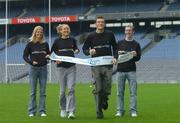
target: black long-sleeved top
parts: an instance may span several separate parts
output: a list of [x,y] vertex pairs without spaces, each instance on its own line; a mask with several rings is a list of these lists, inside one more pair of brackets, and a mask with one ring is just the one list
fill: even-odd
[[[54,53],[60,56],[65,56],[74,57],[74,52],[75,50],[79,50],[76,43],[77,41],[72,37],[65,39],[59,38],[55,39],[55,40],[52,46],[51,51],[52,52],[56,52]],[[57,67],[61,67],[68,68],[76,64],[73,63],[63,62],[59,64],[58,63]]]
[[[38,66],[38,67],[46,65],[48,63],[47,60],[46,55],[50,54],[49,47],[49,46],[47,42],[42,43],[36,42],[38,43],[29,42],[26,46],[24,50],[23,57],[24,60],[31,65],[34,66]],[[39,64],[33,65],[33,61],[35,61]]]
[[118,41],[117,48],[118,51],[124,51],[128,52],[132,51],[136,51],[137,55],[136,57],[132,57],[134,58],[128,61],[123,63],[119,63],[118,66],[117,71],[120,72],[125,72],[136,71],[136,64],[135,62],[140,60],[141,56],[141,49],[140,44],[136,41],[135,40],[131,41],[127,41],[124,39],[125,40]]
[[96,54],[91,57],[105,56],[109,56],[107,55],[114,56],[116,59],[117,57],[117,45],[114,34],[110,31],[105,30],[103,33],[99,33],[93,32],[88,36],[83,46],[83,51],[85,55],[90,55],[89,52],[90,47],[92,49],[94,48],[96,50]]

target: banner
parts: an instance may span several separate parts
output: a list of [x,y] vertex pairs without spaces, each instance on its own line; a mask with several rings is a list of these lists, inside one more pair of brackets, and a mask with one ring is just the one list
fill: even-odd
[[48,23],[51,21],[52,22],[77,22],[77,16],[50,16],[52,17],[47,17],[45,18],[45,22]]
[[132,59],[133,57],[133,53],[132,52],[128,52],[124,54],[120,54],[118,57],[118,63],[123,63],[128,61]]
[[25,18],[13,18],[12,20],[12,24],[27,24],[36,23],[40,23],[41,22],[41,18],[39,17],[29,17]]
[[0,19],[0,25],[3,25],[8,24],[8,19]]
[[[53,52],[50,57],[51,60],[57,61],[68,62],[78,64],[90,66],[108,65],[109,65],[113,64],[111,62],[113,57],[111,56],[105,56],[90,58],[83,59],[79,58],[64,56],[59,56],[57,55]],[[133,54],[131,53],[125,53],[127,54],[119,55],[118,59],[118,63],[122,63],[128,61],[133,58]]]
[[57,55],[53,52],[50,57],[51,60],[58,61],[67,62],[79,64],[83,65],[92,66],[105,65],[109,65],[113,63],[111,63],[112,57],[113,56],[105,56],[92,58],[88,58],[84,59],[72,57],[64,56],[59,56]]

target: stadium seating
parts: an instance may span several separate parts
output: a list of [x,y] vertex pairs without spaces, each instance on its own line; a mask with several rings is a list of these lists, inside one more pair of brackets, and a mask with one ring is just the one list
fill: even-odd
[[[75,6],[71,6],[65,7],[62,6],[58,7],[52,7],[50,12],[52,13],[50,13],[52,16],[56,16],[69,15],[80,15],[85,13],[85,11],[89,8],[87,7]],[[49,12],[48,8],[44,8],[38,7],[40,8],[32,8],[27,10],[27,15],[26,13],[23,17],[39,16],[48,16],[49,14]]]
[[[7,11],[7,18],[11,18],[18,17],[22,12],[23,8],[21,7],[17,7],[19,8],[8,8]],[[6,16],[6,11],[4,11],[5,9],[4,7],[2,11],[0,8],[0,18],[5,18]]]
[[163,39],[161,42],[152,49],[143,55],[142,59],[179,59],[180,61],[180,50],[179,52],[180,43],[179,39]]
[[176,3],[174,3],[170,4],[170,5],[167,10],[170,11],[179,11],[180,9],[180,2]]
[[24,49],[26,45],[26,43],[17,43],[15,44],[9,48],[8,49],[7,51],[8,55],[7,54],[8,63],[10,64],[14,63],[12,64],[24,63],[24,60],[22,58]]
[[144,3],[138,3],[140,4],[136,3],[138,4],[133,3],[127,4],[110,4],[97,7],[95,11],[93,12],[96,13],[112,13],[127,12],[134,12],[149,11],[158,11],[161,6],[161,3],[157,3],[159,2],[155,3],[148,3],[150,4]]
[[180,78],[178,74],[177,73],[179,72],[180,58],[180,53],[179,51],[180,43],[179,39],[175,39],[164,39],[158,43],[158,44],[143,55],[141,61],[138,62],[137,66],[137,72],[138,80],[140,80],[143,82],[166,82],[164,81],[174,82],[180,80]]
[[5,11],[0,9],[0,18],[5,18],[6,13],[5,12]]
[[[137,76],[138,81],[145,82],[153,82],[176,81],[180,80],[178,73],[180,69],[178,66],[180,66],[180,54],[179,50],[180,44],[180,28],[176,26],[172,27],[168,25],[164,28],[173,33],[168,37],[172,39],[164,39],[151,48],[147,47],[152,43],[152,38],[148,38],[145,34],[145,32],[148,36],[148,31],[152,31],[150,33],[156,32],[157,28],[154,28],[151,24],[151,19],[141,17],[143,18],[132,20],[135,18],[129,18],[129,20],[124,20],[124,18],[117,20],[108,20],[107,22],[114,23],[112,22],[120,23],[132,21],[136,23],[137,28],[134,39],[140,43],[142,49],[147,48],[143,53],[142,58],[137,64]],[[107,15],[112,15],[109,13],[139,12],[148,12],[150,11],[155,13],[163,8],[163,11],[180,11],[180,3],[167,4],[164,1],[160,0],[145,1],[141,0],[137,2],[131,1],[125,1],[113,0],[109,1],[105,0],[89,2],[84,0],[82,4],[80,0],[74,4],[68,4],[67,0],[64,4],[58,1],[56,2],[60,4],[53,3],[51,7],[51,16],[76,15],[82,15],[86,14],[85,19],[93,18],[95,15],[107,13]],[[24,48],[27,43],[19,41],[7,48],[7,62],[6,57],[6,50],[0,50],[0,72],[3,74],[0,74],[0,82],[5,80],[5,61],[7,63],[8,77],[8,81],[26,82],[28,79],[28,65],[24,65],[24,61],[22,57]],[[15,1],[8,8],[8,18],[19,17],[17,16],[21,15],[21,17],[44,16],[49,16],[47,1],[41,5],[42,0],[38,0],[36,5],[34,2],[30,7],[28,4],[21,4],[18,8]],[[31,35],[32,29],[36,24],[21,24],[17,25],[11,24],[8,27],[8,37],[12,37],[21,34]],[[85,32],[89,32],[95,28],[89,28],[89,24],[94,22],[90,21],[85,21],[81,20],[81,21],[73,23],[69,23],[72,30],[72,35],[76,36]],[[86,66],[81,65],[77,65],[77,82],[89,82],[91,79],[91,68]],[[57,36],[55,28],[58,23],[52,23],[52,36],[50,40],[49,39],[47,30],[49,29],[48,24],[40,23],[37,24],[45,27],[46,38],[48,43],[52,45],[54,41]],[[115,36],[117,41],[124,38],[124,32],[122,28],[118,27],[112,27],[107,29],[109,29],[115,32]],[[58,73],[57,75],[56,65],[52,62],[51,74],[51,78],[52,82],[58,82]],[[0,7],[0,19],[5,18],[5,7],[3,3]],[[76,57],[83,58],[90,57],[83,54],[82,49],[83,43],[78,46],[81,51]],[[138,25],[140,21],[145,22],[145,29],[139,29]],[[0,48],[5,46],[3,36],[0,39]],[[154,18],[154,22],[156,25],[156,19],[159,21],[163,18]],[[0,33],[4,35],[3,26]],[[166,4],[168,6],[167,8],[162,6]],[[161,26],[158,30],[162,30]],[[152,27],[154,30],[149,29]],[[45,18],[41,18],[42,21]],[[164,19],[164,20],[168,21],[168,19]],[[25,75],[25,77],[19,77]],[[169,19],[173,20],[173,18]]]

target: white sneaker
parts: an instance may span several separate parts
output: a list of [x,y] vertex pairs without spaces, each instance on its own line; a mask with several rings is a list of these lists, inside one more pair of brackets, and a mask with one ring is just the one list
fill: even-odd
[[75,117],[74,113],[73,112],[69,112],[68,118],[70,119],[74,119]]
[[29,117],[34,117],[34,114],[30,113],[32,114],[29,114]]
[[43,113],[39,116],[44,117],[48,116],[44,113]]
[[115,116],[118,117],[122,117],[124,115],[118,111]]
[[67,114],[68,113],[64,110],[61,110],[60,116],[63,118],[65,118]]
[[137,113],[133,113],[132,112],[131,117],[137,117],[138,116]]

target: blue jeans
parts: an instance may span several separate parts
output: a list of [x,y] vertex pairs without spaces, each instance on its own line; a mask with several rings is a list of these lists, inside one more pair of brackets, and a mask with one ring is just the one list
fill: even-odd
[[40,94],[38,110],[40,114],[45,113],[46,113],[45,105],[46,97],[46,91],[47,75],[47,67],[46,65],[41,67],[30,66],[29,76],[30,82],[30,97],[28,111],[29,114],[35,114],[37,109],[36,99],[36,95],[37,85],[39,81]]
[[131,72],[118,72],[117,90],[117,111],[123,114],[125,112],[124,107],[124,97],[125,85],[126,79],[128,80],[130,93],[130,113],[137,113],[137,88],[136,73],[137,72],[133,71]]

